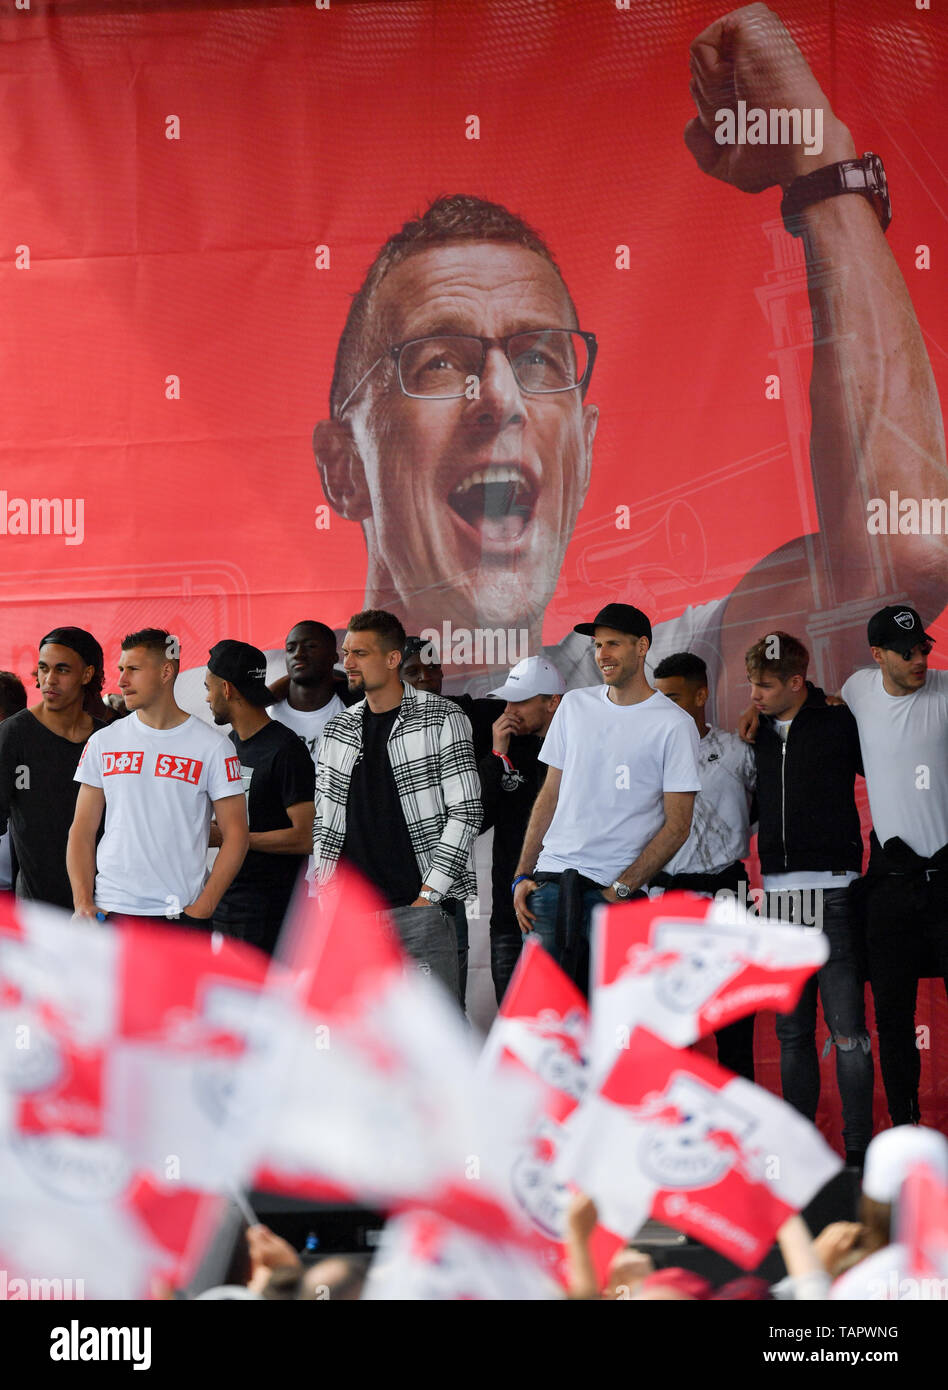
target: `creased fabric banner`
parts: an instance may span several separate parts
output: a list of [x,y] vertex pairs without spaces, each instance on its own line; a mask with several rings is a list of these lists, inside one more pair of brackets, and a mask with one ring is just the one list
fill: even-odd
[[591,968],[592,1006],[590,1054],[597,1071],[608,1070],[638,1025],[682,1048],[747,1014],[763,1008],[788,1013],[796,1004],[808,977],[825,963],[830,948],[823,932],[781,925],[754,916],[736,902],[702,900],[685,893],[669,893],[656,900],[598,908],[594,925]]
[[[545,1241],[544,1259],[563,1285],[568,1281],[564,1235],[570,1188],[558,1178],[557,1161],[569,1118],[574,1115],[589,1087],[586,1053],[588,1044],[589,1010],[581,993],[534,936],[527,938],[500,1010],[485,1043],[480,1065],[487,1074],[524,1070],[538,1078],[543,1087],[543,1109],[510,1170],[511,1197]],[[601,1286],[605,1282],[609,1261],[625,1240],[598,1223],[590,1239],[590,1250]]]
[[256,996],[265,973],[265,959],[237,943],[212,944],[212,937],[167,927],[103,926],[70,921],[67,913],[4,896],[0,902],[0,1260],[8,1274],[9,1296],[52,1296],[42,1288],[54,1287],[62,1297],[148,1298],[156,1276],[180,1286],[188,1281],[224,1207],[220,1194],[241,1177],[247,1150],[229,1128],[226,1092],[246,1044],[245,1034],[228,1025],[220,1000]]
[[570,1136],[561,1158],[560,1173],[592,1196],[604,1225],[631,1238],[649,1216],[684,1231],[746,1269],[756,1268],[774,1241],[776,1232],[789,1215],[802,1209],[843,1165],[811,1124],[781,1100],[702,1057],[674,1048],[640,1027],[606,1079],[586,1099],[570,1124]]

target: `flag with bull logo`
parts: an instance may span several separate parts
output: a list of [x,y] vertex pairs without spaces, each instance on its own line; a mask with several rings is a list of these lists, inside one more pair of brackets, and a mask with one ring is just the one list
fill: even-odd
[[593,1068],[600,1075],[612,1066],[634,1027],[639,1025],[682,1048],[756,1009],[792,1010],[808,978],[828,958],[828,945],[823,932],[776,924],[754,916],[734,901],[701,900],[685,893],[670,893],[651,901],[597,908],[592,951],[592,1009],[590,1056]]
[[[284,991],[283,1057],[278,1068],[284,1083],[268,1097],[260,1084],[252,1104],[269,1112],[263,1122],[268,1137],[253,1186],[314,1199],[361,1202],[389,1212],[423,1206],[488,1237],[533,1244],[533,1237],[508,1199],[505,1179],[525,1112],[536,1106],[533,1087],[514,1077],[488,1079],[477,1072],[477,1049],[451,998],[407,959],[374,891],[355,874],[342,868],[333,879],[333,891],[296,899],[281,948],[287,976],[275,986],[274,1003]],[[253,1090],[253,1063],[242,1068]]]
[[67,1297],[148,1298],[155,1277],[186,1284],[220,1216],[227,1184],[240,1178],[241,1146],[228,1129],[218,1081],[232,1076],[247,1040],[223,1015],[235,1012],[224,1001],[258,997],[266,962],[251,949],[171,927],[71,922],[66,912],[4,895],[0,903],[0,1261],[27,1297],[32,1288],[54,1286]]
[[[528,937],[482,1052],[481,1068],[488,1073],[524,1070],[541,1082],[541,1107],[524,1137],[510,1172],[511,1197],[542,1238],[544,1260],[564,1286],[568,1282],[564,1236],[570,1188],[557,1177],[556,1163],[565,1132],[564,1126],[584,1098],[589,1082],[586,1061],[589,1013],[585,998],[534,936]],[[590,1239],[590,1252],[601,1284],[605,1282],[610,1260],[624,1240],[598,1223]]]
[[700,1056],[673,1047],[639,1027],[606,1078],[600,1081],[571,1120],[569,1137],[561,1156],[559,1176],[574,1182],[594,1199],[603,1225],[630,1238],[649,1216],[690,1234],[747,1270],[759,1265],[785,1218],[802,1208],[842,1166],[811,1123],[778,1098]]

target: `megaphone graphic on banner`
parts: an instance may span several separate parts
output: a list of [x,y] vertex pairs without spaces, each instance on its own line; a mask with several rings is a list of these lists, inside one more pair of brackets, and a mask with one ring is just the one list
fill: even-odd
[[[577,568],[580,581],[592,587],[615,588],[617,579],[633,571],[637,583],[663,580],[686,587],[699,586],[706,576],[708,548],[703,524],[692,506],[677,499],[667,505],[653,522],[633,529],[617,531],[610,539],[591,541],[580,552]],[[646,513],[654,513],[654,507],[648,507]]]

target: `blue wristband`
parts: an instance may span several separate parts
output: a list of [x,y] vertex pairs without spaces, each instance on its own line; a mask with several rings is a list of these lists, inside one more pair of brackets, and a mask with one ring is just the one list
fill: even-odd
[[532,878],[532,874],[522,874],[514,879],[511,885],[511,891],[514,895],[517,886],[521,882]]

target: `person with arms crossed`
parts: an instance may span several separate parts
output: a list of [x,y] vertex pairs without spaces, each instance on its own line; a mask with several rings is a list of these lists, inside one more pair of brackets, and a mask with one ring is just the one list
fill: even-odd
[[870,618],[867,636],[876,668],[856,670],[843,685],[841,693],[858,727],[873,826],[865,885],[868,965],[878,1031],[881,1068],[892,1125],[919,1123],[918,1093],[921,1060],[914,1023],[918,981],[927,966],[943,977],[948,990],[948,672],[927,667],[932,643],[916,610],[908,605],[886,606]]
[[[651,882],[650,887],[670,891],[686,891],[710,897],[722,891],[738,896],[741,883],[749,883],[744,861],[749,851],[756,771],[753,751],[738,736],[710,725],[705,716],[710,689],[705,661],[693,653],[683,652],[664,657],[654,668],[653,679],[657,688],[694,719],[699,735],[698,759],[701,788],[696,798],[689,839]],[[719,1063],[749,1080],[754,1081],[754,1013],[715,1031]]]
[[[270,718],[265,708],[272,695],[265,682],[266,658],[261,650],[240,641],[222,640],[210,650],[206,680],[207,700],[216,724],[231,724],[230,740],[236,751],[247,800],[249,847],[245,859],[217,907],[212,924],[214,929],[252,944],[272,955],[299,875],[312,847],[314,808],[315,766],[303,740],[282,723]],[[211,846],[222,843],[218,825],[211,822]]]
[[313,841],[318,897],[329,891],[340,858],[356,869],[373,885],[386,904],[404,947],[424,972],[438,977],[453,996],[458,997],[458,957],[452,900],[474,896],[476,889],[470,854],[481,823],[480,791],[468,720],[450,701],[403,683],[398,675],[406,638],[399,619],[381,610],[367,610],[351,617],[343,647],[344,667],[352,691],[364,692],[364,699],[330,719],[322,736],[317,767],[316,810]]
[[[178,640],[162,629],[150,628],[127,635],[122,644],[119,687],[131,715],[92,735],[74,777],[81,784],[66,852],[75,914],[83,918],[112,913],[150,919],[163,918],[209,930],[215,910],[242,863],[248,847],[247,814],[238,758],[225,738],[176,706],[173,688],[178,668]],[[221,847],[208,877],[206,860],[212,810],[220,829]],[[95,839],[105,812],[107,823],[97,852]]]
[[[42,701],[7,718],[0,729],[0,829],[9,829],[18,868],[17,894],[72,910],[73,897],[66,869],[66,848],[79,790],[74,779],[78,764],[90,737],[105,726],[105,712],[100,697],[104,676],[104,660],[101,646],[91,634],[78,627],[62,626],[47,634],[38,645],[37,678]],[[88,712],[89,707],[102,709],[101,720]]]
[[588,941],[591,915],[595,905],[644,895],[641,891],[685,842],[689,834],[695,795],[700,788],[697,757],[698,737],[694,721],[646,681],[644,666],[653,631],[647,616],[631,605],[608,604],[591,623],[577,625],[576,631],[594,638],[596,657],[605,685],[567,692],[554,716],[539,755],[549,768],[529,821],[512,889],[516,916],[523,934],[536,931],[541,942],[583,989],[588,979]]
[[824,692],[806,682],[809,654],[801,641],[779,630],[764,636],[745,655],[753,705],[760,718],[754,745],[759,816],[758,844],[767,916],[822,930],[831,949],[827,962],[807,982],[793,1012],[776,1014],[783,1097],[811,1121],[815,1119],[820,1096],[820,1074],[815,1039],[817,991],[830,1035],[826,1049],[835,1048],[837,1081],[843,1110],[843,1137],[848,1165],[861,1168],[872,1133],[873,1061],[865,1017],[865,990],[857,956],[851,886],[860,876],[863,849],[854,785],[863,768],[855,719],[842,704],[828,705]]

